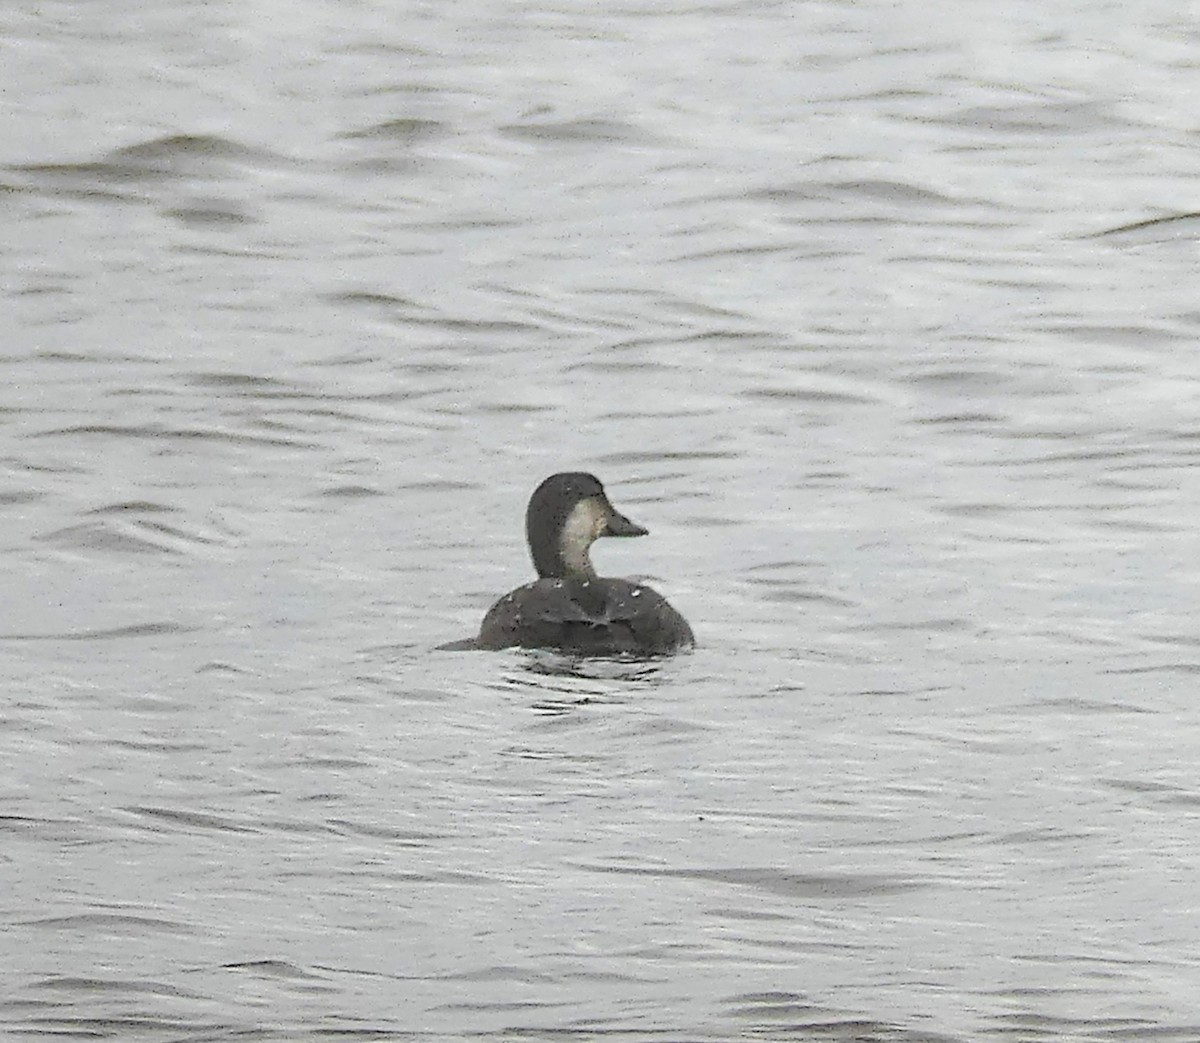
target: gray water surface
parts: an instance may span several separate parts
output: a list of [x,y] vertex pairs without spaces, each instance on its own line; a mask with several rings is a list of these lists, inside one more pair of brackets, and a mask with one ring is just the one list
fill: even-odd
[[[433,1039],[910,1041],[1200,1039],[1200,634],[1195,626],[1200,549],[1198,18],[1179,4],[876,4],[187,4],[13,3],[0,10],[0,521],[0,1032],[5,1038],[136,1041]],[[490,601],[530,577],[521,530],[526,497],[549,472],[592,469],[650,537],[598,546],[601,571],[647,579],[689,617],[701,644],[694,654],[648,664],[434,651],[474,630]]]

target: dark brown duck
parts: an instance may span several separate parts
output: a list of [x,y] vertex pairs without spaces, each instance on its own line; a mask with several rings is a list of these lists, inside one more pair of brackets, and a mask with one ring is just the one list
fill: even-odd
[[485,616],[474,648],[491,649],[514,647],[554,649],[586,655],[629,654],[666,655],[695,645],[693,633],[685,619],[657,592],[643,584],[597,576],[588,553],[593,542],[601,536],[645,536],[648,531],[613,508],[600,482],[589,473],[558,473],[544,480],[531,497],[526,514],[526,537],[538,579],[516,589],[497,601]]

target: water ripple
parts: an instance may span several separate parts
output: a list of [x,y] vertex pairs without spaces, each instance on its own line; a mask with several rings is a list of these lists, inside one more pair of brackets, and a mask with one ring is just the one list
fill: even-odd
[[673,869],[592,864],[580,866],[593,872],[706,881],[748,887],[791,898],[833,900],[890,896],[926,887],[926,883],[904,878],[873,874],[838,875],[834,874],[804,874],[778,869],[746,867],[714,869]]

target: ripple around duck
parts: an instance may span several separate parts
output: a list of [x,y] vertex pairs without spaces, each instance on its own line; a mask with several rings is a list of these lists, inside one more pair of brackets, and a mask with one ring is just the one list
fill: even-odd
[[[445,979],[453,981],[470,982],[511,982],[542,985],[552,984],[559,979],[555,975],[539,973],[526,966],[494,965],[486,967],[448,974]],[[638,980],[631,977],[625,980]]]
[[0,493],[0,507],[20,505],[34,502],[47,496],[43,491],[26,489],[24,490],[8,490]]
[[220,965],[220,969],[241,971],[266,978],[303,981],[321,981],[326,980],[323,975],[316,974],[288,961],[273,959],[258,960],[224,963]]
[[594,872],[679,879],[687,879],[748,887],[791,898],[806,900],[836,900],[882,897],[922,889],[930,885],[925,882],[879,874],[803,874],[779,869],[744,867],[713,869],[670,869],[664,868],[581,864],[579,868]]
[[59,818],[55,819],[18,815],[0,815],[0,832],[15,838],[38,840],[53,845],[72,845],[99,839],[99,832],[92,823],[77,819]]
[[[989,1037],[1008,1038],[1023,1041],[1055,1043],[1065,1040],[1090,1040],[1099,1043],[1124,1043],[1131,1040],[1148,1041],[1155,1043],[1192,1043],[1200,1037],[1200,1025],[1165,1025],[1138,1018],[1116,1018],[1110,1017],[1076,1018],[1054,1016],[1035,1011],[1019,1011],[993,1015],[988,1020],[989,1026],[985,1031]],[[993,995],[1016,1001],[1043,1001],[1051,997],[1085,990],[1001,990]]]
[[155,823],[156,830],[162,826],[175,826],[187,832],[201,831],[208,832],[250,834],[261,832],[258,828],[225,816],[164,807],[146,806],[130,806],[122,809],[138,817]]
[[1137,245],[1167,242],[1183,238],[1190,239],[1200,238],[1200,213],[1189,212],[1139,221],[1089,234],[1081,238],[1110,240],[1116,245]]
[[244,163],[271,161],[282,162],[283,156],[264,149],[246,146],[232,139],[211,135],[189,135],[184,134],[158,137],[116,149],[109,154],[111,160],[121,163],[155,166],[214,159]]
[[122,554],[153,554],[172,555],[178,553],[176,549],[107,522],[74,525],[35,537],[38,541],[64,548]]
[[775,387],[765,388],[751,388],[742,392],[743,397],[754,399],[773,400],[803,404],[807,403],[831,405],[865,405],[876,404],[882,400],[880,395],[840,388],[811,386],[807,387]]
[[140,501],[121,501],[95,508],[85,512],[90,515],[105,516],[111,515],[118,516],[126,516],[130,514],[152,514],[177,513],[177,508],[171,506],[150,501],[138,500]]
[[394,842],[403,847],[428,847],[446,840],[450,834],[443,833],[416,831],[356,822],[344,819],[330,819],[327,824],[329,828],[339,833]]
[[287,162],[282,156],[265,150],[247,147],[232,140],[214,136],[171,135],[116,149],[95,160],[63,163],[28,164],[9,167],[10,172],[27,179],[22,188],[50,195],[86,198],[101,196],[123,197],[144,192],[148,187],[183,177],[196,178],[221,176],[237,166],[280,167]]
[[194,934],[196,929],[184,923],[167,919],[130,914],[100,913],[84,913],[72,915],[42,918],[18,922],[19,926],[29,927],[47,931],[82,932],[90,933],[100,929],[110,932],[128,933],[138,935],[148,932],[171,934]]
[[630,465],[679,461],[707,461],[737,459],[742,455],[740,451],[706,450],[638,450],[609,453],[598,458],[600,462],[606,465]]
[[[303,389],[294,382],[249,373],[231,372],[200,372],[181,375],[180,382],[192,386],[220,391],[224,395],[252,398],[270,399],[304,397],[318,397],[312,389]],[[321,394],[322,399],[328,395]]]
[[644,144],[653,141],[653,137],[634,125],[624,121],[597,119],[576,119],[561,121],[530,121],[522,123],[505,125],[498,128],[500,135],[513,140],[527,142],[545,142],[561,144]]
[[902,205],[907,213],[914,207],[947,207],[959,205],[958,201],[931,189],[914,183],[881,179],[863,179],[859,180],[816,180],[761,188],[745,193],[745,198],[779,205],[804,204],[827,201],[835,198],[882,201]]
[[823,1040],[832,1043],[861,1043],[866,1040],[893,1043],[959,1043],[956,1037],[867,1018],[855,1017],[845,1011],[813,1003],[800,995],[783,992],[770,992],[737,996],[729,998],[726,1016],[739,1021],[752,1022],[756,1027],[752,1035],[757,1039],[778,1039]]
[[57,976],[30,982],[27,988],[33,991],[57,993],[68,999],[75,993],[89,998],[101,993],[177,997],[199,999],[204,994],[169,983],[149,980],[86,977]]
[[185,227],[199,229],[215,229],[230,228],[257,223],[263,219],[249,213],[242,208],[219,200],[203,201],[198,200],[186,205],[162,208],[163,216],[171,218]]
[[368,499],[378,497],[383,497],[387,495],[383,490],[368,486],[356,484],[348,484],[329,487],[318,491],[313,495],[334,500],[351,500]]
[[44,641],[48,642],[61,641],[103,641],[151,637],[195,632],[200,628],[170,621],[159,621],[107,629],[85,630],[50,633],[21,633],[0,635],[0,641]]
[[222,443],[231,445],[305,449],[319,448],[320,444],[291,437],[257,435],[209,428],[175,428],[160,424],[130,425],[104,424],[89,424],[47,429],[35,433],[30,437],[43,438],[67,438],[100,436],[136,440]]
[[451,128],[443,121],[415,118],[388,119],[387,120],[338,135],[345,140],[377,142],[408,146],[447,136]]
[[[243,1034],[245,1028],[202,1018],[175,1018],[163,1016],[148,1016],[140,1012],[126,1016],[115,1014],[92,1017],[48,1016],[36,1016],[29,1014],[16,1021],[10,1023],[17,1032],[37,1038],[80,1040],[115,1039],[124,1041],[178,1039],[214,1040],[235,1038]],[[273,1038],[256,1033],[249,1038]]]
[[1101,129],[1129,125],[1114,105],[1086,100],[1080,101],[1071,99],[1039,101],[1009,105],[983,105],[958,109],[952,113],[910,116],[910,120],[1008,137],[1028,136],[1040,142],[1049,134],[1089,134]]

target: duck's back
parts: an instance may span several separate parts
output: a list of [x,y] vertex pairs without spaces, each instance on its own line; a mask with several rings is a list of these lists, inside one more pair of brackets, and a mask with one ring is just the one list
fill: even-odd
[[670,653],[694,645],[694,637],[688,622],[659,594],[647,586],[620,579],[541,579],[512,591],[493,606],[483,620],[477,646],[491,650],[509,647],[546,648],[593,655],[624,653],[656,655]]

